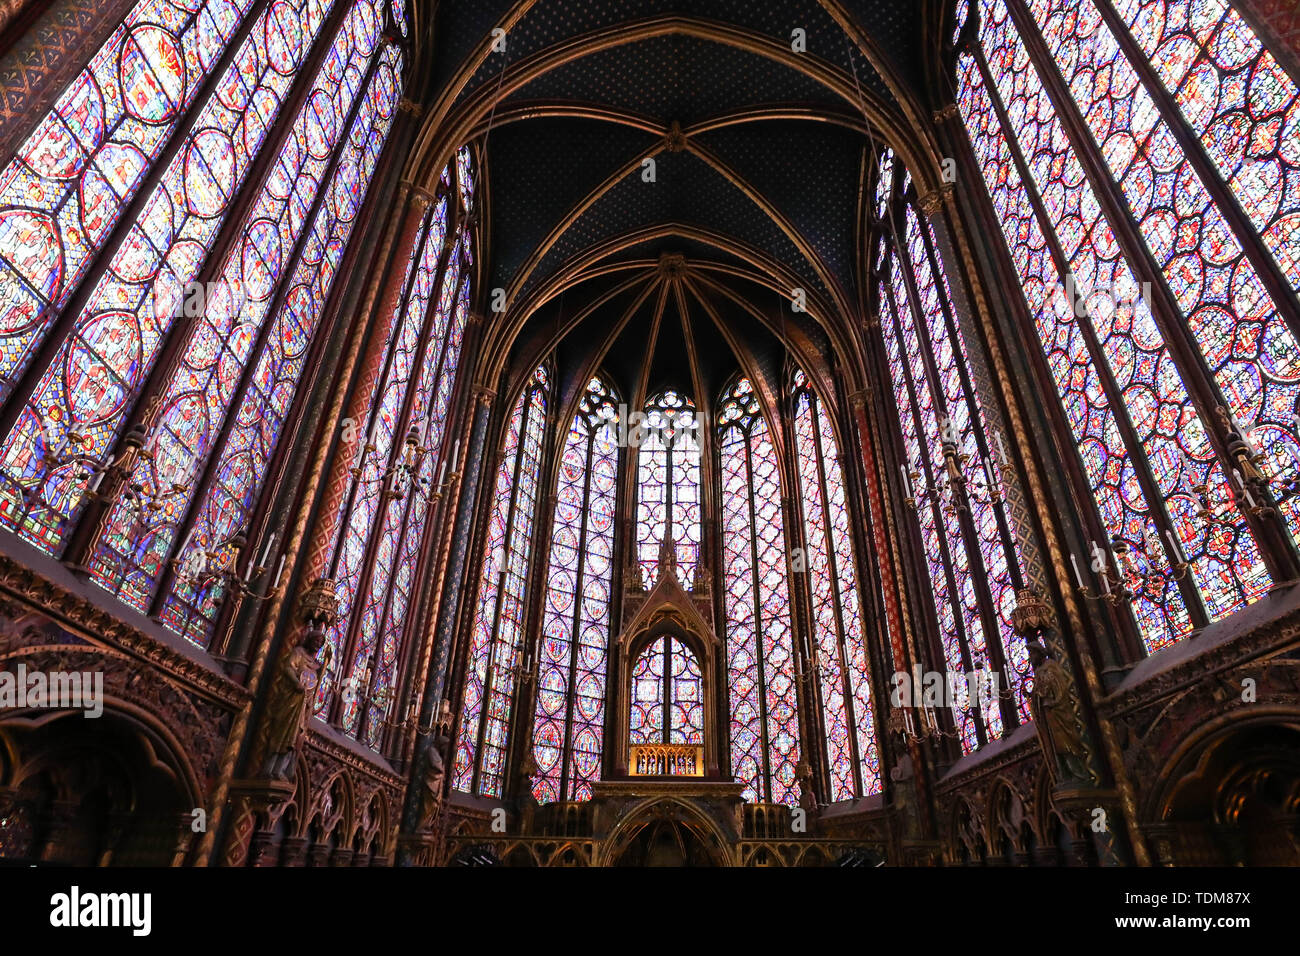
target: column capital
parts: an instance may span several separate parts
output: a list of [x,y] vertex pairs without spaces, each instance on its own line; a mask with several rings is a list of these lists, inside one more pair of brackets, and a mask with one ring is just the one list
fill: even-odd
[[426,208],[434,203],[437,197],[433,193],[414,183],[409,180],[400,180],[400,186],[411,194],[411,200],[423,208]]
[[954,192],[954,183],[942,183],[934,190],[918,198],[918,205],[927,217],[933,217]]
[[959,107],[954,103],[950,103],[933,112],[932,117],[934,124],[939,125],[951,119],[956,118],[959,114]]

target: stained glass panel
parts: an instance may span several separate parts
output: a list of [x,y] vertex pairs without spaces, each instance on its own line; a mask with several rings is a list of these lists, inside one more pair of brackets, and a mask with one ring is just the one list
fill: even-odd
[[589,799],[591,782],[600,777],[613,561],[613,537],[619,455],[615,425],[618,399],[598,377],[589,383],[567,435],[559,468],[539,663],[534,731],[534,755],[539,769],[534,779],[534,797],[540,802]]
[[[1103,354],[1179,538],[1179,544],[1212,617],[1226,615],[1266,589],[1271,582],[1254,541],[1231,502],[1233,495],[1141,290],[1116,240],[1002,0],[984,0],[981,42],[994,87],[982,86],[977,60],[962,63],[960,101],[995,198],[1016,171],[999,162],[1003,141],[993,133],[987,101],[1004,103],[1017,147],[1021,150],[1053,235],[1060,240],[1068,273],[1059,296],[1053,282],[1028,281],[1025,288],[1038,291],[1030,312],[1071,310],[1087,317],[1093,328],[1093,352]],[[1107,526],[1110,533],[1122,535],[1160,571],[1167,567],[1167,557],[1152,545],[1156,528],[1141,517],[1142,498],[1134,471],[1117,473],[1091,456],[1107,454],[1104,444],[1093,440],[1081,447],[1090,477],[1115,482],[1131,507],[1124,527]],[[1134,606],[1150,650],[1187,632],[1187,618],[1173,595],[1164,621],[1149,608]],[[1158,115],[1144,109],[1133,114],[1133,126],[1144,135],[1164,126]],[[1182,276],[1224,274],[1216,265],[1204,272],[1205,261]],[[1077,387],[1060,385],[1066,368],[1058,364],[1053,372],[1064,395]],[[1199,518],[1207,496],[1215,522]],[[1077,429],[1080,420],[1077,403],[1066,411]],[[1170,284],[1188,294],[1195,287],[1178,280]],[[1021,236],[1007,232],[1008,244],[1015,251]],[[1180,163],[1176,150],[1159,162]],[[1160,202],[1152,179],[1148,199]],[[1118,161],[1124,151],[1112,151],[1107,161]],[[1228,313],[1210,308],[1204,319]],[[1016,266],[1025,269],[1026,257],[1021,253]],[[1105,114],[1092,109],[1088,106],[1098,123]],[[1134,90],[1133,104],[1142,101]]]
[[174,487],[161,512],[143,512],[137,501],[121,498],[111,508],[106,531],[90,561],[92,580],[138,609],[146,609],[194,492],[194,482],[220,437],[223,422],[244,381],[246,369],[256,353],[279,286],[330,166],[333,144],[361,86],[374,50],[375,34],[365,32],[376,14],[359,4],[344,23],[312,87],[269,176],[241,225],[242,241],[234,243],[214,283],[207,288],[174,375],[162,395],[154,428],[153,461],[144,468],[153,487]]
[[[65,304],[179,125],[254,0],[202,0],[196,3],[141,0],[57,100],[0,175],[0,400],[5,399],[61,306]],[[173,167],[193,156],[188,182],[210,215],[223,204],[276,113],[287,85],[330,8],[318,0],[280,1],[265,8],[222,77],[194,128]],[[242,123],[248,136],[230,136]]]
[[[1118,183],[1149,250],[1174,295],[1194,341],[1236,420],[1258,434],[1279,472],[1294,473],[1296,444],[1293,419],[1300,402],[1300,344],[1264,287],[1260,277],[1163,116],[1092,1],[1066,4],[1063,0],[1033,0],[1028,5],[1114,180]],[[1255,125],[1251,150],[1274,161],[1253,170],[1268,180],[1244,184],[1248,202],[1262,218],[1260,190],[1270,188],[1272,203],[1286,200],[1277,150],[1284,117],[1273,111],[1286,102],[1278,83],[1285,75],[1273,64],[1273,72],[1254,77],[1251,106],[1274,115]],[[1267,577],[1257,553],[1237,554],[1237,584],[1230,589],[1210,587],[1209,600],[1216,618],[1263,594]],[[1300,218],[1293,211],[1276,224],[1274,250],[1290,268],[1292,283],[1300,274],[1295,254],[1300,248]],[[1218,36],[1215,54],[1229,62],[1257,59],[1260,46],[1246,42],[1249,31],[1227,29]],[[1281,508],[1294,537],[1300,540],[1300,502],[1288,499]],[[1224,12],[1210,4],[1195,11],[1196,25]],[[1175,25],[1188,7],[1178,3],[1165,11]],[[1294,107],[1295,87],[1284,84]]]
[[538,367],[510,417],[497,475],[492,510],[489,518],[477,607],[472,628],[453,773],[453,787],[487,796],[501,796],[516,675],[522,651],[525,586],[531,550],[538,475],[548,402],[546,370]]
[[742,379],[724,394],[719,418],[722,483],[722,576],[726,633],[732,773],[745,787],[746,800],[795,805],[799,802],[796,770],[799,760],[798,709],[781,488],[776,451],[750,381]]
[[880,790],[879,757],[870,692],[869,666],[866,657],[851,540],[851,530],[838,450],[828,416],[800,371],[795,377],[795,440],[804,523],[805,564],[812,600],[812,667],[819,675],[832,801],[844,800]]
[[643,425],[629,427],[629,435],[639,430],[638,475],[637,553],[645,585],[650,588],[657,578],[660,545],[670,536],[676,545],[677,574],[684,587],[691,589],[698,560],[700,537],[700,464],[701,446],[694,404],[690,398],[670,388],[653,397],[645,404]]
[[[216,554],[219,565],[232,558],[231,539],[247,526],[307,359],[308,351],[394,115],[400,91],[401,53],[389,44],[379,54],[377,67],[340,149],[331,178],[322,190],[323,201],[303,239],[295,269],[287,273],[282,302],[266,330],[245,390],[233,406],[223,444],[215,450],[209,486],[197,503],[188,544]],[[196,642],[203,643],[222,592],[218,583],[178,577],[163,605],[162,620],[168,627]],[[186,562],[189,554],[178,552],[179,561]]]
[[[88,477],[79,462],[47,471],[42,455],[48,441],[74,441],[91,459],[104,460],[115,446],[132,405],[166,340],[183,323],[199,354],[199,366],[179,373],[167,410],[175,418],[158,438],[165,444],[153,479],[166,484],[191,472],[186,440],[202,440],[216,425],[205,421],[202,380],[219,389],[238,377],[230,356],[250,349],[259,321],[237,322],[243,311],[266,313],[282,264],[293,255],[282,234],[288,229],[293,240],[302,232],[311,196],[297,197],[290,191],[304,162],[311,164],[299,141],[306,136],[327,159],[345,116],[334,111],[353,97],[361,78],[353,59],[369,60],[378,39],[378,16],[370,2],[359,2],[342,26],[320,73],[325,82],[295,119],[295,141],[284,146],[262,194],[265,222],[246,217],[234,267],[212,273],[219,279],[196,290],[188,286],[199,276],[221,230],[229,204],[263,142],[294,80],[304,37],[286,46],[286,31],[320,25],[326,10],[309,0],[300,9],[283,2],[271,6],[219,83],[219,94],[206,102],[123,243],[117,248],[5,442],[0,467],[0,521],[47,551],[57,552],[73,516],[80,510]],[[206,319],[190,332],[188,324],[196,304]],[[217,360],[224,337],[231,337],[224,360]],[[297,214],[292,226],[286,225],[287,206]],[[137,586],[125,595],[138,605]]]

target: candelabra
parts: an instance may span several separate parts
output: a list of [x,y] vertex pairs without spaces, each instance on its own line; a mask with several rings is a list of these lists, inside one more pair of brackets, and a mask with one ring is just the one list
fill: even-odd
[[[1232,505],[1252,515],[1270,515],[1275,510],[1267,500],[1270,495],[1279,504],[1300,493],[1300,468],[1293,468],[1294,474],[1287,476],[1280,473],[1268,474],[1264,471],[1264,458],[1259,449],[1252,431],[1242,426],[1226,408],[1218,407],[1216,412],[1223,426],[1225,442],[1228,453],[1236,463],[1231,470],[1236,487],[1223,503]],[[1202,498],[1201,516],[1205,517],[1214,510],[1205,483],[1193,488]],[[1300,443],[1300,415],[1292,415],[1290,437]],[[1300,465],[1300,453],[1294,444],[1288,446],[1293,466]]]
[[391,462],[371,475],[366,474],[368,459],[378,449],[373,435],[363,447],[360,459],[350,470],[357,483],[363,485],[383,485],[386,499],[403,499],[408,494],[415,494],[430,504],[440,499],[460,476],[457,466],[457,448],[452,445],[450,461],[444,459],[436,482],[421,473],[424,460],[433,450],[432,446],[425,444],[420,425],[412,424],[407,433],[401,453]]
[[1007,457],[1000,434],[993,432],[999,451],[999,460],[995,463],[987,455],[981,456],[979,470],[973,478],[968,478],[965,470],[973,457],[959,449],[959,434],[950,417],[939,421],[940,446],[943,460],[941,469],[935,477],[932,486],[916,489],[915,484],[921,477],[921,471],[900,464],[906,506],[913,512],[917,511],[919,502],[942,505],[948,515],[967,510],[969,502],[984,505],[1000,504],[1003,500],[1002,486],[1006,476]]
[[1148,528],[1145,547],[1137,551],[1125,540],[1117,536],[1112,537],[1109,554],[1094,541],[1090,541],[1092,558],[1090,567],[1100,583],[1100,590],[1090,589],[1085,583],[1075,555],[1070,556],[1079,592],[1087,599],[1104,600],[1113,605],[1139,598],[1160,602],[1169,582],[1182,580],[1188,574],[1189,566],[1181,546],[1172,531],[1165,532],[1174,561],[1163,568],[1152,555],[1159,555],[1163,548],[1154,531]]
[[[1220,406],[1215,410],[1222,426],[1224,444],[1230,459],[1219,494],[1207,478],[1189,486],[1198,503],[1193,515],[1200,525],[1196,533],[1197,547],[1204,550],[1223,544],[1235,534],[1233,513],[1262,517],[1275,513],[1275,506],[1300,494],[1300,467],[1292,475],[1265,472],[1265,458],[1252,431],[1242,426],[1228,410]],[[1145,530],[1143,547],[1137,549],[1118,535],[1113,535],[1109,553],[1092,540],[1090,568],[1098,578],[1099,589],[1086,586],[1076,556],[1070,555],[1078,590],[1084,597],[1114,604],[1140,597],[1160,602],[1169,581],[1183,581],[1190,568],[1182,542],[1170,529],[1163,532],[1168,549],[1152,529]],[[1273,451],[1285,444],[1294,464],[1300,466],[1300,453],[1295,444],[1278,442]],[[1289,438],[1300,443],[1300,414],[1292,417]],[[1164,562],[1156,560],[1163,550],[1169,560]]]
[[241,557],[248,543],[244,535],[239,531],[210,549],[192,546],[195,533],[192,528],[171,562],[177,579],[191,586],[197,591],[207,591],[209,602],[215,602],[218,594],[235,594],[261,602],[274,597],[281,592],[286,555],[281,553],[273,583],[265,592],[259,592],[253,584],[269,569],[271,555],[279,533],[273,531],[259,558],[255,560],[251,554],[242,575],[239,570]]
[[[121,454],[100,458],[91,454],[92,440],[89,435],[71,426],[58,435],[50,419],[42,415],[38,427],[41,451],[37,473],[22,488],[24,496],[30,500],[51,473],[72,465],[79,466],[73,478],[85,483],[81,502],[121,500],[136,515],[134,532],[136,539],[151,528],[156,518],[165,512],[168,501],[187,495],[194,479],[192,469],[181,468],[173,459],[167,458],[158,466],[158,435],[142,422],[135,423],[123,437]],[[112,413],[111,403],[106,403],[97,414],[106,420]]]

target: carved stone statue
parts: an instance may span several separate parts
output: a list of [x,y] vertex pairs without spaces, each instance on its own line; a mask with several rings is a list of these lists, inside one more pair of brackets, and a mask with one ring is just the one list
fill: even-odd
[[1059,782],[1070,780],[1087,781],[1093,777],[1087,766],[1087,749],[1078,730],[1077,703],[1069,677],[1062,665],[1048,656],[1045,648],[1035,640],[1027,643],[1034,677],[1034,688],[1031,707],[1039,737],[1055,779]]
[[534,801],[533,792],[534,778],[539,774],[539,768],[532,749],[530,746],[525,754],[519,770],[521,787],[524,801]]
[[445,776],[445,764],[442,752],[450,738],[440,733],[430,733],[425,735],[421,750],[420,777],[421,794],[420,799],[420,813],[418,830],[430,829],[443,797],[443,783]]
[[259,752],[263,755],[262,774],[272,779],[288,781],[299,737],[308,717],[308,687],[315,688],[316,680],[307,680],[321,669],[321,664],[315,657],[324,642],[324,630],[309,627],[302,643],[282,658],[274,674],[267,698],[267,711],[261,727]]
[[796,777],[799,783],[799,806],[810,814],[817,811],[819,807],[817,798],[812,783],[812,773],[810,765],[806,761],[801,761],[796,768]]
[[677,561],[677,549],[675,539],[670,535],[664,538],[660,545],[658,558],[659,572],[660,577],[670,572],[674,578],[678,576]]

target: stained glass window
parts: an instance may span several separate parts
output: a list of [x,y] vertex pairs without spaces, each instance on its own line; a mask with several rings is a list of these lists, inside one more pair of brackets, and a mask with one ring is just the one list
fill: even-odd
[[781,485],[776,449],[751,382],[742,378],[723,394],[718,420],[722,496],[720,502],[723,594],[726,629],[726,655],[732,773],[745,787],[745,797],[752,801],[798,805],[799,725],[795,667]]
[[471,631],[453,774],[453,786],[459,790],[494,797],[502,796],[514,692],[524,649],[524,599],[532,548],[539,470],[549,397],[549,377],[545,367],[538,367],[511,413],[497,471],[475,612]]
[[693,651],[679,638],[662,636],[651,641],[639,654],[633,666],[630,718],[630,744],[658,743],[703,744],[703,680],[699,663]]
[[[217,555],[216,562],[234,559],[234,542],[248,523],[307,358],[307,348],[318,324],[372,174],[395,113],[399,91],[400,51],[386,44],[350,128],[340,147],[341,151],[293,271],[287,272],[282,304],[264,333],[262,346],[229,413],[230,424],[208,470],[207,485],[195,499],[192,523],[182,542]],[[202,641],[222,592],[220,585],[199,577],[177,576],[163,605],[162,620],[167,626],[192,639]],[[183,565],[191,560],[189,551],[178,550],[178,559]]]
[[[68,86],[0,175],[0,400],[7,397],[60,308],[65,304],[178,126],[254,2],[214,0],[192,3],[141,0]],[[265,6],[203,110],[204,120],[196,124],[172,165],[207,217],[221,211],[277,112],[283,95],[329,10],[329,4],[302,0]],[[145,246],[164,238],[155,230],[138,230],[127,242]],[[175,214],[150,203],[155,220]],[[192,156],[194,169],[185,177],[183,168]],[[248,137],[229,135],[242,125]]]
[[599,779],[604,731],[607,647],[609,639],[614,537],[619,465],[616,395],[600,378],[590,381],[569,429],[560,460],[539,657],[533,743],[538,772],[534,779],[534,797],[540,802],[589,799],[591,781]]
[[812,601],[811,666],[818,676],[832,802],[880,791],[880,755],[876,738],[869,669],[853,552],[851,525],[838,447],[829,416],[802,372],[797,372],[793,384],[794,425],[799,488],[803,517],[804,546],[803,565]]
[[646,587],[651,586],[657,578],[660,545],[669,538],[675,543],[679,578],[686,588],[692,587],[699,554],[700,530],[700,466],[701,444],[694,402],[680,391],[667,389],[647,401],[640,424],[629,422],[629,443],[638,446],[638,473],[637,556]]
[[[219,83],[218,93],[202,105],[185,139],[146,200],[140,215],[116,249],[6,439],[0,465],[0,521],[46,550],[56,553],[81,506],[88,479],[79,463],[48,470],[42,454],[51,443],[73,445],[92,459],[105,459],[118,442],[133,404],[162,349],[173,334],[188,338],[203,356],[223,351],[217,342],[230,336],[247,351],[258,327],[256,316],[236,323],[244,312],[266,312],[277,287],[276,279],[300,232],[322,168],[343,131],[341,125],[378,42],[380,18],[371,2],[357,3],[340,29],[316,79],[316,88],[294,119],[294,143],[287,143],[262,191],[260,216],[247,215],[239,228],[244,237],[225,268],[212,270],[200,291],[188,285],[201,277],[236,192],[270,129],[290,88],[312,24],[318,29],[326,10],[308,1],[299,12],[286,2],[270,6]],[[182,414],[192,428],[173,422],[163,429],[159,468],[175,468],[154,478],[188,480],[193,457],[183,450],[187,440],[209,437],[217,424],[204,424],[200,400],[205,378],[218,391],[238,375],[238,359],[212,356],[202,367],[178,370],[165,413]],[[140,586],[129,586],[124,596],[138,605]],[[184,413],[176,409],[180,390],[185,390]],[[295,195],[307,183],[313,192]],[[195,310],[205,318],[192,324]]]
[[[454,457],[446,445],[444,427],[471,295],[464,268],[465,232],[454,245],[447,245],[448,203],[445,195],[423,220],[407,266],[404,293],[393,312],[382,374],[372,389],[369,415],[359,433],[361,448],[329,574],[336,583],[340,614],[326,635],[336,680],[322,684],[315,701],[315,712],[328,718],[331,703],[342,693],[337,721],[343,731],[377,748],[386,722],[392,723],[397,661],[429,511],[446,478],[447,466]],[[443,177],[444,190],[450,188],[450,170]]]
[[[903,486],[917,517],[947,672],[952,675],[997,673],[1000,692],[1012,695],[1021,719],[1028,719],[1028,702],[1023,689],[1029,666],[1023,640],[1016,635],[1011,620],[1018,583],[1015,552],[1003,511],[1002,479],[1006,444],[988,426],[973,389],[966,343],[954,313],[948,281],[938,260],[932,228],[920,218],[906,193],[886,218],[882,244],[887,248],[879,291],[880,324],[903,441]],[[965,681],[957,681],[952,713],[964,752],[1003,735],[1003,718],[998,696],[990,692],[970,701]]]
[[[0,524],[59,555],[110,464],[127,476],[100,522],[84,528],[78,553],[94,583],[198,644],[205,644],[229,573],[248,586],[266,570],[244,544],[253,508],[400,97],[401,52],[381,38],[386,6],[379,0],[276,0],[257,9],[254,22],[239,24],[250,3],[175,5],[154,0],[138,5],[67,90],[0,177],[0,298],[6,309],[0,395],[18,386],[16,419],[0,450]],[[76,302],[58,342],[41,342],[59,311]],[[128,206],[141,210],[133,221],[117,223]],[[277,152],[258,157],[270,140]],[[303,74],[310,55],[320,64]]]
[[[376,381],[369,400],[370,414],[352,438],[361,444],[345,511],[333,549],[330,578],[335,581],[339,604],[338,620],[327,632],[326,642],[332,662],[345,661],[344,642],[370,552],[370,539],[377,514],[389,494],[386,479],[395,446],[402,446],[405,435],[400,435],[400,406],[409,383],[420,336],[442,256],[447,220],[447,204],[444,198],[421,225],[419,235],[407,265],[403,296],[396,307],[386,351],[384,382]],[[458,281],[458,262],[453,256],[447,264],[447,280],[443,283],[436,309],[451,310]],[[316,714],[325,714],[340,684],[322,682],[315,703]],[[347,670],[346,665],[336,664],[338,674]],[[346,685],[352,691],[355,681]]]
[[[152,443],[151,480],[163,487],[178,485],[160,513],[150,513],[130,498],[119,499],[111,510],[106,533],[90,561],[93,580],[140,610],[146,610],[196,489],[195,480],[221,435],[223,421],[241,388],[275,304],[279,281],[292,264],[292,250],[307,224],[303,221],[317,196],[326,197],[319,184],[329,167],[333,142],[342,132],[333,128],[349,111],[375,50],[376,32],[361,33],[373,24],[359,5],[343,26],[331,50],[347,66],[344,83],[334,84],[326,66],[317,73],[306,105],[297,117],[276,166],[240,225],[243,241],[232,246],[197,316],[171,315],[172,321],[192,321],[193,328],[176,330],[188,340],[169,385],[162,393]],[[198,542],[209,551],[218,550],[220,542]],[[186,240],[180,247],[196,252],[195,240]],[[151,342],[160,347],[165,328]],[[151,309],[147,294],[138,308]],[[97,356],[105,354],[84,342]],[[112,322],[126,321],[119,313]]]
[[[1060,397],[1109,541],[1094,546],[1087,565],[1121,563],[1125,576],[1146,581],[1129,605],[1148,650],[1155,650],[1263,595],[1273,581],[1243,512],[1259,513],[1257,495],[1244,481],[1237,461],[1216,450],[1210,433],[1240,432],[1259,454],[1265,471],[1283,479],[1293,476],[1300,451],[1294,419],[1300,397],[1300,350],[1283,311],[1295,312],[1293,295],[1274,300],[1263,275],[1276,269],[1284,286],[1297,284],[1297,158],[1284,131],[1298,91],[1245,23],[1220,0],[1030,0],[981,0],[979,40],[958,60],[958,101]],[[1153,296],[1164,296],[1186,325],[1194,353],[1172,350],[1145,276],[1159,276]],[[1125,249],[1115,236],[1112,215],[1131,220],[1144,247]],[[1190,397],[1195,389],[1215,395],[1230,417],[1226,424]],[[1294,538],[1300,529],[1295,496],[1283,496],[1278,510]],[[1249,227],[1228,222],[1222,200],[1239,203]],[[1057,112],[1077,109],[1079,140]],[[1186,563],[1187,580],[1180,586],[1172,569]]]

